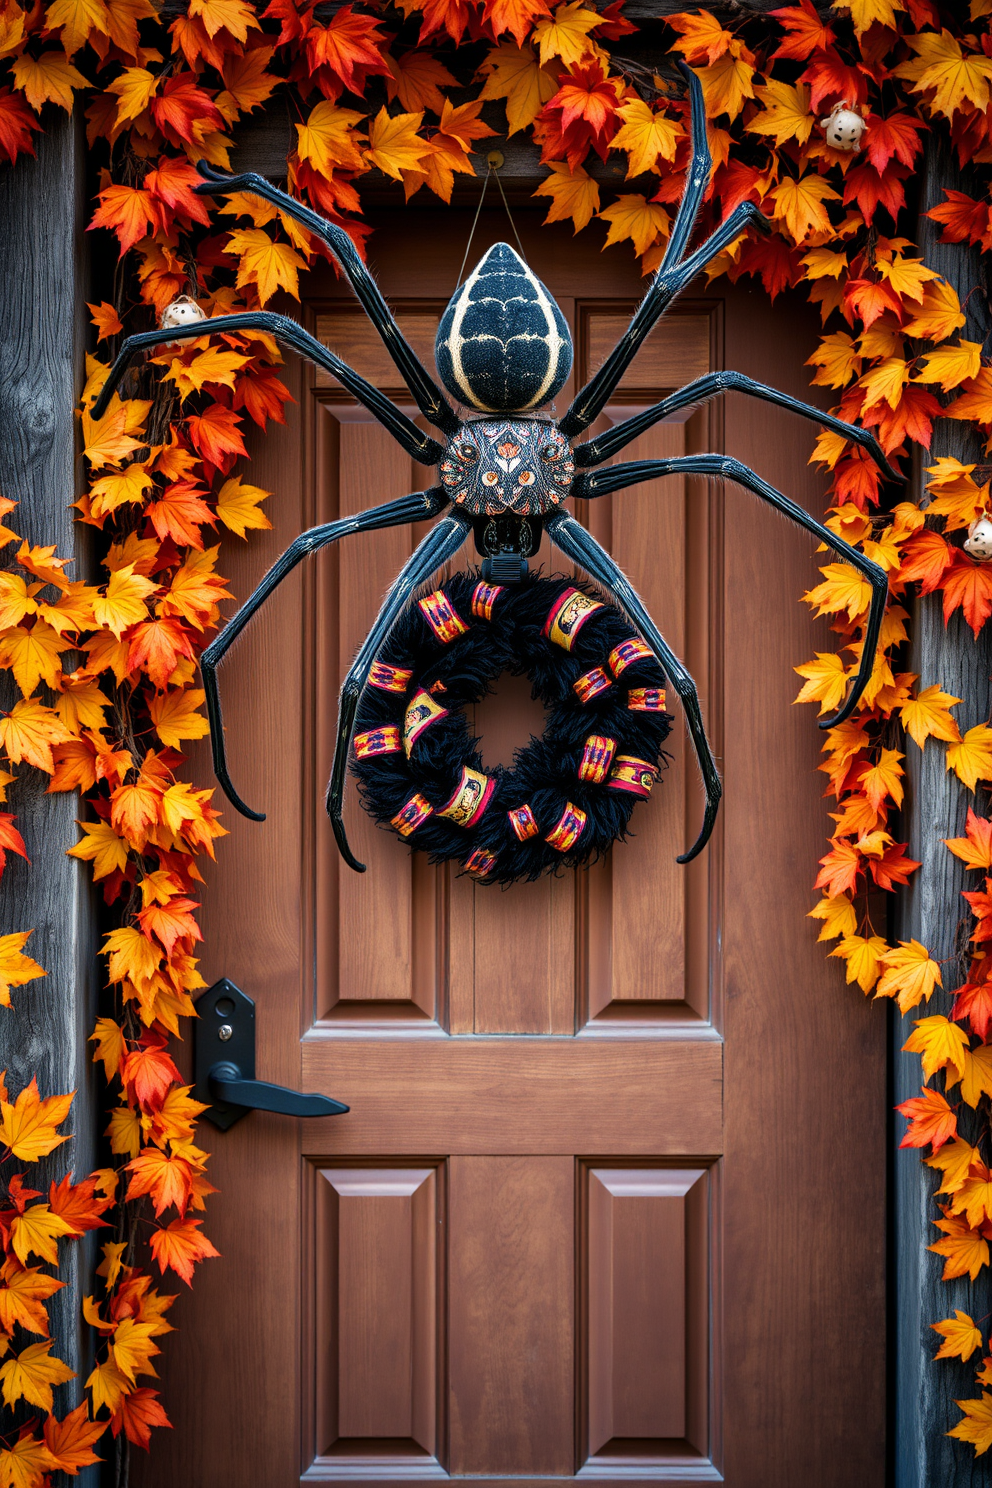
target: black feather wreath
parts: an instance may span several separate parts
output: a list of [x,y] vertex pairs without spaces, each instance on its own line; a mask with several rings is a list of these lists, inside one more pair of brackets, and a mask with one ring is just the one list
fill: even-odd
[[[398,621],[378,657],[375,674],[398,690],[369,685],[359,708],[353,766],[364,807],[379,824],[392,827],[414,797],[415,827],[400,819],[409,846],[429,853],[433,862],[456,860],[482,882],[505,884],[596,859],[626,835],[633,808],[669,757],[661,750],[673,720],[663,707],[664,671],[642,642],[626,666],[615,658],[615,647],[641,639],[616,607],[604,602],[587,614],[567,650],[544,634],[550,613],[570,590],[599,599],[595,591],[570,579],[530,574],[521,584],[499,588],[488,610],[483,598],[473,613],[473,598],[481,586],[478,570],[454,575],[439,592],[456,616],[445,643],[416,602]],[[526,674],[549,715],[544,733],[516,752],[512,767],[486,771],[462,710],[483,698],[501,673]],[[489,798],[478,821],[466,828],[441,814],[458,792],[464,766],[484,776]],[[422,729],[407,753],[402,743],[408,710],[420,690],[446,711]],[[615,741],[615,749],[586,764],[587,779],[579,776],[589,738]],[[634,767],[634,790],[616,785],[617,760],[623,756],[643,763],[645,770]],[[598,667],[601,691],[582,702],[572,684]],[[521,841],[507,813],[529,805],[532,834]],[[578,809],[563,831],[554,832],[569,807]],[[387,744],[391,752],[361,754],[370,747]]]

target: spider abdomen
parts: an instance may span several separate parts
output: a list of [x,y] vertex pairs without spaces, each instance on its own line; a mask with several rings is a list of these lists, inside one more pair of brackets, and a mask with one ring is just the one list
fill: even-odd
[[441,482],[452,503],[472,515],[496,517],[507,514],[539,516],[558,509],[570,494],[575,467],[571,446],[555,425],[542,420],[507,419],[503,420],[476,420],[465,423],[448,445],[440,465]]
[[483,412],[525,412],[543,406],[560,391],[572,366],[572,343],[567,323],[549,291],[508,244],[498,243],[492,247],[453,296],[441,318],[435,348],[437,370],[446,389],[458,401]]

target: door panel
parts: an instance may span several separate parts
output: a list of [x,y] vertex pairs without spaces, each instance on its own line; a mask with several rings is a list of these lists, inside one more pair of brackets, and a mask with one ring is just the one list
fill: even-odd
[[[203,1488],[288,1488],[294,1481],[407,1483],[433,1477],[682,1484],[723,1481],[740,1488],[836,1488],[884,1481],[884,1049],[882,1024],[840,987],[816,945],[807,887],[822,833],[815,729],[792,704],[795,665],[831,639],[796,602],[816,576],[810,541],[741,493],[672,478],[577,507],[577,514],[623,565],[696,679],[727,788],[721,823],[708,851],[685,870],[673,861],[699,830],[703,799],[677,716],[669,768],[624,843],[593,868],[499,891],[429,863],[368,821],[350,789],[345,818],[365,875],[340,868],[321,801],[333,748],[336,688],[384,593],[426,525],[354,537],[282,588],[233,653],[222,678],[234,776],[270,816],[261,828],[236,819],[205,898],[206,976],[228,975],[258,1002],[258,1075],[346,1100],[348,1116],[298,1123],[256,1114],[215,1140],[208,1230],[222,1251],[175,1310],[181,1331],[164,1352],[165,1398],[179,1430],[153,1454],[140,1480],[155,1488],[183,1479]],[[275,531],[241,557],[234,584],[242,596],[300,528],[430,485],[434,473],[416,465],[330,381],[293,367],[295,419],[261,445],[252,478],[272,490]],[[803,310],[735,289],[680,302],[636,358],[600,428],[724,363],[803,396],[814,329]],[[806,464],[816,430],[764,405],[740,400],[655,427],[620,456],[629,460],[725,446],[814,510],[823,497]],[[573,324],[580,378],[599,364],[644,288],[624,253],[525,224],[527,252]],[[411,209],[375,234],[377,270],[406,330],[426,360],[465,240]],[[309,278],[304,313],[323,340],[410,408],[391,363],[337,280],[323,270]],[[503,681],[476,711],[487,763],[505,760],[543,721],[525,686]],[[538,558],[548,572],[565,568],[545,542]],[[850,1151],[861,1154],[856,1192],[847,1177]]]

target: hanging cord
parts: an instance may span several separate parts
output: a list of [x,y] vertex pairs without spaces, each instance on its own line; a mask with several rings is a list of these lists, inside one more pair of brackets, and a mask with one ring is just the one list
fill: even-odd
[[486,176],[483,181],[482,190],[474,217],[461,264],[456,285],[456,290],[463,281],[464,272],[481,211],[485,199],[489,178],[493,168],[490,157]]
[[483,181],[482,189],[466,245],[457,280],[456,289],[462,284],[465,269],[486,194],[490,176],[495,176],[505,210],[522,259],[527,264],[527,256],[512,215],[499,172],[504,162],[504,157],[500,151],[493,150],[487,158],[487,173]]

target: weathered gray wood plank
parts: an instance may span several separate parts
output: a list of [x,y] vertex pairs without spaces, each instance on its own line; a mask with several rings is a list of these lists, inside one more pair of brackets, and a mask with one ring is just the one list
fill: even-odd
[[[70,504],[76,495],[75,404],[81,382],[82,317],[85,313],[82,273],[82,161],[76,126],[53,107],[37,140],[37,159],[24,158],[0,171],[0,448],[0,493],[21,503],[9,520],[33,544],[56,544],[63,557],[78,550]],[[72,1168],[82,1177],[96,1165],[94,1080],[85,1041],[92,1030],[97,970],[87,874],[64,851],[74,840],[78,803],[74,795],[46,795],[47,776],[21,765],[5,809],[15,811],[32,863],[10,856],[0,886],[0,934],[35,928],[27,949],[47,970],[47,978],[13,991],[14,1010],[0,1009],[0,1062],[15,1093],[37,1072],[42,1095],[79,1089],[66,1129],[74,1135],[47,1160],[29,1171],[39,1189]],[[88,1342],[79,1311],[90,1243],[61,1244],[60,1277],[69,1284],[49,1304],[59,1355],[81,1375],[88,1369]],[[80,1399],[81,1378],[56,1390],[56,1410],[60,1416]],[[8,546],[0,559],[9,565],[16,549]],[[94,1468],[74,1481],[96,1482]]]
[[[929,1326],[961,1307],[988,1329],[990,1285],[987,1269],[973,1285],[967,1277],[947,1284],[941,1280],[943,1261],[924,1247],[940,1236],[931,1223],[937,1212],[933,1197],[940,1177],[922,1165],[918,1151],[897,1148],[906,1122],[896,1116],[894,1133],[895,1421],[896,1488],[975,1488],[988,1482],[988,1469],[968,1445],[947,1438],[946,1432],[962,1417],[953,1400],[977,1396],[973,1365],[950,1360],[931,1362],[941,1340]],[[944,991],[905,1018],[893,1013],[894,1098],[897,1103],[920,1093],[920,1056],[900,1052],[916,1018],[950,1011],[950,991],[962,982],[968,960],[957,960],[967,908],[959,893],[974,880],[940,840],[963,834],[970,796],[953,773],[945,771],[945,746],[929,740],[922,754],[911,740],[907,745],[909,855],[922,862],[903,898],[896,926],[900,940],[919,939],[944,966]],[[939,592],[915,604],[910,670],[920,674],[920,689],[937,682],[963,700],[956,713],[961,731],[988,719],[991,700],[992,638],[986,625],[976,644],[959,611],[945,630]],[[939,243],[937,225],[921,215],[917,236],[926,261],[955,286],[963,305],[980,279],[979,253]],[[947,145],[936,132],[929,135],[920,211],[925,211],[943,200],[943,187],[975,191],[975,184],[962,179]],[[923,456],[914,475],[919,496],[926,482],[924,467],[943,454],[967,461],[982,459],[982,443],[966,424],[938,419],[930,459]],[[989,328],[978,316],[983,296],[971,295],[963,336],[982,342]]]

